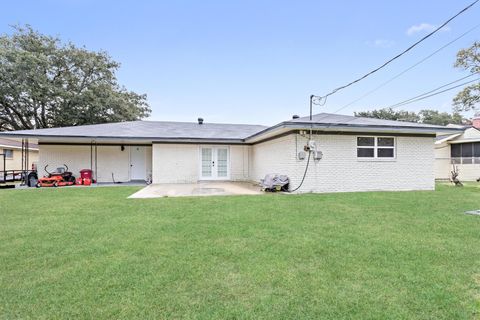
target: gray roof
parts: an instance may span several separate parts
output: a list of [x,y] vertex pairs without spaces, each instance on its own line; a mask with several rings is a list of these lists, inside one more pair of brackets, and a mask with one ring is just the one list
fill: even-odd
[[462,130],[441,126],[408,122],[376,119],[324,113],[313,115],[312,123],[308,116],[282,122],[274,126],[270,127],[259,125],[206,123],[200,124],[196,122],[141,121],[137,121],[66,127],[6,132],[0,133],[2,136],[57,138],[66,137],[70,138],[109,139],[132,139],[158,141],[186,141],[235,142],[242,143],[250,139],[254,140],[265,134],[281,128],[296,129],[308,128],[313,124],[314,128],[319,130],[358,131],[368,131],[377,130],[412,133],[423,132],[433,135],[437,132],[454,133]]
[[462,131],[461,129],[449,128],[443,126],[401,121],[386,120],[380,119],[325,113],[312,115],[312,120],[310,121],[309,116],[302,117],[285,121],[256,133],[248,138],[253,138],[279,128],[307,128],[311,126],[315,129],[319,130],[340,131],[373,131],[375,130],[393,132],[418,133],[425,133],[434,134],[438,132],[448,132],[453,133]]
[[86,137],[103,138],[148,139],[152,140],[163,139],[200,139],[223,140],[240,140],[268,127],[259,125],[235,124],[227,124],[205,123],[201,124],[190,122],[145,121],[133,121],[129,122],[123,122],[56,128],[52,128],[32,130],[25,130],[6,132],[3,134],[10,134],[20,136],[67,137],[76,137],[81,138]]
[[[428,128],[440,128],[445,129],[445,126],[434,125],[418,123],[402,121],[386,120],[373,118],[359,117],[326,113],[321,113],[312,116],[312,121],[317,124],[325,124],[347,126],[370,126],[393,127],[399,128],[403,127]],[[308,116],[295,119],[293,119],[287,122],[298,123],[304,123],[310,121]]]

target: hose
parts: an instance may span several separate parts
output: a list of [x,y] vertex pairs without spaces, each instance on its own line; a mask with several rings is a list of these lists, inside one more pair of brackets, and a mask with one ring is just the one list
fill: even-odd
[[114,184],[120,184],[123,182],[119,181],[115,181],[114,177],[114,173],[112,171],[112,180]]
[[308,157],[304,173],[301,181],[299,185],[294,189],[289,191],[289,193],[292,193],[296,191],[303,185],[308,169],[311,156],[311,151],[309,151],[308,156]]

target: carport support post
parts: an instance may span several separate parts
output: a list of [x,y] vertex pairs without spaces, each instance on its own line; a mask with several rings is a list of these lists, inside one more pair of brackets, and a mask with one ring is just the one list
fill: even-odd
[[97,143],[95,140],[95,183],[98,184],[97,166]]
[[21,179],[21,185],[27,185],[28,183],[28,173],[29,167],[28,169],[29,161],[29,140],[27,139],[22,139],[21,158],[21,170],[22,174]]
[[[22,174],[21,181],[21,185],[23,185],[24,181],[24,177],[25,173],[24,169],[25,157],[25,151],[24,153],[25,147],[25,139],[22,138],[21,147],[21,170]],[[15,172],[12,173],[13,177],[14,182],[15,180]]]
[[[94,172],[95,174],[95,182],[98,183],[97,166],[97,144],[96,140],[91,140],[90,147],[90,170]],[[93,161],[96,164],[94,165],[93,166]],[[95,170],[92,169],[96,168],[95,169]]]
[[5,184],[7,175],[6,166],[6,155],[2,153],[3,154],[0,154],[3,158],[3,180],[2,180]]
[[90,170],[93,171],[93,141],[91,141],[90,146]]
[[29,170],[32,168],[29,168],[29,141],[27,137],[26,142],[26,148],[25,153],[26,151],[25,168],[26,168],[25,173],[24,180],[25,178],[25,183],[27,186],[29,182],[28,179]]

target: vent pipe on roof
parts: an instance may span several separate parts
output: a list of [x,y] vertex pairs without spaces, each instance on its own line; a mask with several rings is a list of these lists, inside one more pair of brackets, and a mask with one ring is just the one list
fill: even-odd
[[300,117],[298,115],[294,115],[293,114],[292,119],[297,119]]
[[199,125],[203,124],[204,119],[202,118],[198,118],[198,124],[201,124]]

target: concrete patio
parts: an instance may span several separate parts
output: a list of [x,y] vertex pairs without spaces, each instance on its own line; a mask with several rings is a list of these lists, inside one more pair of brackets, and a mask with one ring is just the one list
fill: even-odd
[[203,196],[235,195],[258,195],[263,194],[259,186],[252,183],[244,182],[217,182],[209,181],[207,182],[202,182],[186,184],[153,184],[146,187],[130,196],[129,198],[147,198],[170,197]]

